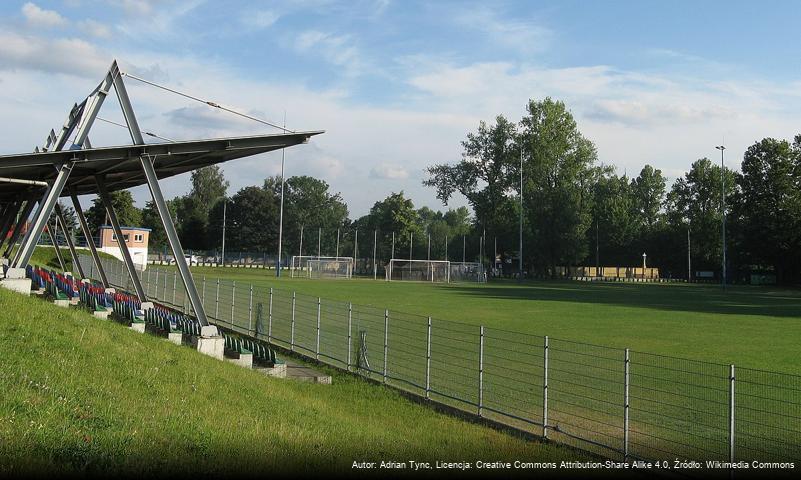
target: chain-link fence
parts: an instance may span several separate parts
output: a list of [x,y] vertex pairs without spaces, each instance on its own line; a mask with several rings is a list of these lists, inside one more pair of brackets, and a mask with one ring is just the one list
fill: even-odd
[[[801,376],[762,371],[589,344],[448,321],[262,287],[203,277],[196,280],[208,318],[222,327],[250,336],[429,399],[512,427],[613,458],[659,460],[801,462]],[[151,268],[139,274],[149,297],[189,313],[188,301],[177,272]],[[131,291],[130,280],[122,262],[103,260],[110,282]],[[80,258],[87,272],[93,272],[90,256]]]

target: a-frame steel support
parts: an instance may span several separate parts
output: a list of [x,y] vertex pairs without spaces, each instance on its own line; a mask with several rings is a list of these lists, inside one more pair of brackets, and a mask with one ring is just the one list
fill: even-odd
[[95,269],[99,273],[101,282],[105,288],[109,288],[110,286],[104,269],[101,263],[99,255],[91,233],[76,194],[71,190],[70,196],[82,231],[90,250],[93,260]]
[[64,234],[71,256],[73,265],[73,269],[77,269],[78,274],[80,275],[80,279],[86,278],[81,264],[78,257],[76,249],[63,212],[59,203],[57,203],[55,207],[56,217]]
[[117,244],[121,251],[124,261],[138,298],[142,301],[147,301],[144,290],[138,277],[135,266],[126,243],[115,211],[110,197],[105,185],[104,177],[97,175],[96,180],[100,198],[104,205],[114,232],[116,238]]
[[[163,225],[182,281],[190,301],[190,306],[200,324],[205,327],[209,325],[201,299],[188,266],[173,222],[158,182],[158,178],[150,156],[140,156],[142,166],[151,195]],[[114,87],[127,125],[134,144],[141,145],[145,143],[121,76],[114,76]]]
[[2,227],[0,230],[0,250],[1,250],[11,229],[14,224],[16,218],[23,206],[23,201],[19,200],[11,203],[7,206],[3,221]]

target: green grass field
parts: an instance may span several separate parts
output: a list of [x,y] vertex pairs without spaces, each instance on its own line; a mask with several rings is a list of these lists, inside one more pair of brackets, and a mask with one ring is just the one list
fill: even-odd
[[235,472],[349,471],[353,460],[438,460],[515,459],[537,461],[586,458],[583,454],[558,446],[533,442],[446,415],[408,400],[394,391],[333,370],[333,386],[298,383],[272,378],[219,361],[149,335],[138,334],[114,322],[104,322],[78,310],[55,307],[38,298],[29,298],[0,289],[0,437],[0,475],[51,472],[115,472],[167,475],[200,471],[229,475]]
[[234,280],[239,284],[278,288],[334,300],[339,300],[478,325],[640,351],[754,368],[801,374],[801,365],[798,361],[798,345],[801,340],[801,291],[796,289],[738,286],[730,287],[724,292],[720,286],[691,284],[593,283],[558,281],[527,282],[522,285],[508,281],[499,281],[486,284],[435,284],[375,281],[371,279],[321,280],[275,278],[273,270],[191,267],[198,281],[204,277]]

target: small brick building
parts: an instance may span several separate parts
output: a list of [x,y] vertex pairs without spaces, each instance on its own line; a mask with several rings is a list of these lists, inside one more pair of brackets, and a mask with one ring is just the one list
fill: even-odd
[[[124,225],[121,229],[125,242],[135,265],[141,270],[145,270],[147,265],[149,235],[151,230],[146,228],[134,227],[125,227]],[[111,226],[104,225],[100,227],[100,233],[99,250],[107,253],[123,260],[122,253],[117,242],[117,239]]]

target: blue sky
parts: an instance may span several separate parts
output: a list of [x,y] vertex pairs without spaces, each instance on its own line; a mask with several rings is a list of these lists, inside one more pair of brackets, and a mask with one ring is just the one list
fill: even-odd
[[[715,146],[725,139],[729,164],[738,164],[746,147],[764,136],[788,138],[801,131],[801,34],[801,5],[797,2],[680,2],[633,1],[475,2],[350,1],[248,2],[115,0],[63,0],[0,3],[0,153],[31,151],[99,81],[114,57],[126,71],[279,122],[285,114],[290,129],[326,129],[313,143],[287,150],[287,174],[308,174],[326,179],[348,202],[354,218],[392,191],[405,190],[419,206],[443,207],[421,183],[426,165],[459,161],[464,134],[500,113],[518,121],[528,99],[549,96],[566,101],[584,134],[596,143],[600,159],[634,175],[648,162],[674,180],[698,157],[716,157]],[[143,127],[169,138],[183,139],[269,132],[264,128],[140,85],[128,86]],[[227,163],[224,169],[233,186],[229,193],[279,171],[280,153]],[[126,143],[126,131],[100,123],[91,133],[94,145]],[[167,196],[188,191],[187,175],[164,181]],[[122,119],[114,102],[107,102],[101,115],[112,120]],[[141,187],[133,192],[142,203],[149,194]],[[451,205],[465,204],[459,197]]]

